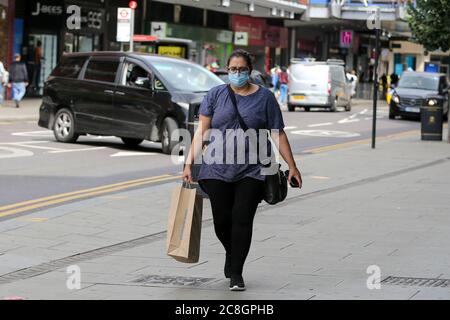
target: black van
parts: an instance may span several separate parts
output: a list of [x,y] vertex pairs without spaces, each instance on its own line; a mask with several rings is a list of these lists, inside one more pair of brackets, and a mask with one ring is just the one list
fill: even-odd
[[164,153],[170,153],[177,142],[171,139],[175,128],[188,128],[188,116],[189,108],[198,108],[205,94],[212,88],[223,83],[218,77],[204,68],[187,60],[147,54],[115,52],[66,54],[45,83],[43,101],[40,110],[39,126],[54,130],[55,139],[61,142],[75,142],[81,134],[108,135],[120,137],[125,144],[135,146],[146,140],[161,142]]

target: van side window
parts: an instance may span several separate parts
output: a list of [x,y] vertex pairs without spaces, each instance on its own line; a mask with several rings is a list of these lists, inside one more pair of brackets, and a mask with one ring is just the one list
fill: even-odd
[[78,78],[80,72],[87,58],[83,57],[75,57],[73,58],[66,58],[61,61],[57,68],[52,72],[51,76],[60,77],[70,78],[74,79]]
[[111,83],[114,83],[116,76],[119,63],[118,61],[91,60],[88,64],[85,74],[84,78],[87,80],[92,80]]
[[128,63],[124,77],[121,84],[126,86],[133,87],[137,87],[142,88],[151,89],[151,81],[152,77],[151,73],[147,71],[141,67],[137,65],[132,63]]

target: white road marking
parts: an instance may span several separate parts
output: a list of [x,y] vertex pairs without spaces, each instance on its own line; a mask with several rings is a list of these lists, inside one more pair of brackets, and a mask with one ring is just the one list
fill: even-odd
[[361,111],[360,114],[366,114],[368,111],[368,109],[365,109]]
[[358,113],[356,113],[352,115],[348,118],[350,119],[353,119],[357,117],[358,115]]
[[310,178],[320,180],[326,180],[330,179],[330,177],[320,176],[310,176]]
[[90,151],[94,151],[99,150],[106,149],[106,147],[92,147],[94,148],[90,148],[72,149],[68,150],[52,151],[48,152],[52,154],[67,153],[77,152]]
[[22,132],[12,133],[13,136],[33,137],[44,137],[53,136],[53,132],[49,130],[44,130],[46,131],[36,131]]
[[8,145],[18,146],[21,147],[35,149],[47,150],[56,151],[65,151],[65,149],[48,147],[40,146],[33,145],[21,142],[16,142],[18,143],[8,143]]
[[156,155],[156,153],[140,152],[119,152],[117,153],[109,156],[112,157],[122,157],[139,156],[152,156]]
[[340,131],[326,130],[301,130],[297,131],[293,131],[292,133],[295,134],[308,136],[319,137],[326,137],[345,138],[357,137],[361,135],[359,133],[349,132]]
[[0,151],[5,151],[10,153],[1,155],[0,153],[0,159],[16,158],[21,157],[27,157],[32,156],[35,154],[33,152],[16,148],[0,146]]
[[283,129],[286,130],[293,130],[298,128],[295,126],[287,126]]
[[328,122],[326,123],[321,123],[308,125],[308,127],[317,127],[324,126],[328,126],[333,124],[332,122]]
[[340,124],[349,123],[355,122],[359,122],[361,120],[357,119],[354,119],[346,118],[344,119],[343,119],[337,122]]

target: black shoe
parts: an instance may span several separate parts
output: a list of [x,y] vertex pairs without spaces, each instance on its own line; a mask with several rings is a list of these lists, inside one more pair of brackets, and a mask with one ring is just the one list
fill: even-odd
[[15,104],[16,108],[20,108],[19,102],[17,101],[15,101]]
[[242,276],[237,276],[233,275],[231,276],[230,285],[230,290],[233,291],[244,291],[246,290],[244,281]]
[[231,278],[231,255],[227,254],[226,255],[224,270],[224,273],[226,278]]

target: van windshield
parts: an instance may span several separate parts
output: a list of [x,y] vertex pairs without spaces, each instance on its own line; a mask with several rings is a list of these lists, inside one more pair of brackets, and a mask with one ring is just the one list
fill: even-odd
[[163,80],[170,84],[175,90],[191,92],[206,92],[216,86],[223,84],[224,82],[213,73],[200,66],[190,63],[186,63],[175,61],[158,61],[156,62],[151,62],[158,72],[162,74]]
[[311,82],[309,81],[319,82],[323,81],[324,82],[328,82],[328,73],[329,67],[325,65],[293,65],[291,73],[295,80],[300,81],[304,81]]

